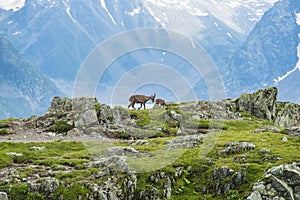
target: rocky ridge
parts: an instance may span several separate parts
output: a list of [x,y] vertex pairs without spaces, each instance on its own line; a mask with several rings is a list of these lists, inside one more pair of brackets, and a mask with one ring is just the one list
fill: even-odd
[[253,191],[247,199],[251,200],[252,199],[260,200],[265,199],[284,199],[293,200],[300,199],[300,168],[299,163],[291,163],[293,164],[280,165],[272,168],[266,171],[264,175],[263,179],[255,183],[253,187]]
[[[197,176],[198,169],[191,165],[175,167],[170,173],[163,170],[154,171],[147,181],[148,186],[142,190],[138,188],[141,175],[130,166],[129,160],[134,160],[155,157],[153,153],[139,150],[137,146],[148,146],[151,138],[172,136],[172,139],[165,140],[165,151],[175,151],[182,148],[187,149],[196,149],[214,132],[227,129],[226,125],[219,122],[226,121],[241,121],[248,120],[254,117],[266,119],[282,127],[268,126],[253,130],[253,134],[262,134],[266,132],[283,133],[293,136],[299,137],[300,117],[300,106],[292,103],[277,102],[277,88],[269,88],[250,94],[244,94],[238,99],[227,99],[217,102],[197,101],[171,105],[165,109],[156,108],[152,110],[140,111],[128,110],[121,107],[112,108],[106,105],[99,104],[97,99],[90,97],[85,97],[72,99],[56,97],[52,100],[50,107],[45,115],[39,116],[33,116],[27,119],[13,120],[6,128],[11,134],[1,136],[1,141],[17,141],[24,140],[29,142],[40,141],[44,142],[58,140],[88,142],[86,141],[107,142],[123,142],[129,146],[107,146],[103,151],[94,153],[94,159],[84,164],[83,169],[97,169],[97,173],[88,178],[102,180],[101,184],[90,182],[80,181],[80,183],[91,192],[84,198],[91,199],[170,199],[172,194],[180,194],[184,188],[178,186],[178,180],[182,179],[185,185],[191,185],[193,177]],[[249,194],[248,199],[270,199],[274,198],[299,199],[298,176],[300,177],[299,164],[282,165],[269,169],[262,180],[257,182]],[[31,164],[29,167],[40,172],[24,177],[18,173],[24,169],[21,164],[11,168],[1,168],[0,185],[16,183],[28,185],[28,190],[33,193],[41,193],[48,199],[56,199],[55,193],[61,187],[67,183],[56,178],[57,172],[48,167]],[[249,183],[249,175],[247,171],[250,165],[246,163],[239,168],[232,168],[228,166],[215,167],[209,175],[207,185],[194,193],[212,194],[218,196],[237,189]],[[231,160],[235,163],[242,163],[248,161],[248,152],[258,149],[256,144],[244,141],[232,141],[226,143],[217,151],[216,155],[227,158],[234,156]],[[269,149],[263,148],[259,150],[261,160],[271,162],[283,159],[274,155]],[[11,194],[11,190],[0,191],[0,197],[6,200]],[[30,151],[40,152],[45,151],[45,146],[30,147]],[[8,152],[10,156],[17,160],[24,156],[16,152]],[[153,124],[147,121],[148,116],[163,119]],[[208,158],[203,162],[208,166],[217,161],[212,158]],[[63,172],[69,172],[77,168],[72,167],[64,167]],[[219,123],[199,123],[206,122],[212,119]]]
[[[51,131],[55,132],[52,127],[58,122],[62,122],[70,126],[70,130],[66,131],[66,134],[75,132],[88,134],[96,132],[110,138],[114,138],[123,133],[128,132],[128,130],[138,126],[135,114],[130,113],[128,110],[121,107],[110,108],[109,106],[99,104],[97,98],[88,97],[84,97],[72,99],[66,98],[54,97],[46,114],[41,116],[33,116],[29,118],[18,121],[22,126],[11,127],[17,129],[21,127],[20,131],[32,129],[38,132],[47,132]],[[244,94],[236,99],[227,99],[217,102],[200,101],[192,102],[188,102],[180,105],[175,109],[163,114],[164,122],[179,123],[183,131],[185,124],[188,128],[188,123],[182,121],[190,117],[195,120],[206,120],[210,119],[219,120],[224,120],[243,119],[241,112],[246,112],[256,117],[268,120],[282,127],[287,129],[287,132],[299,132],[300,122],[300,105],[289,102],[277,102],[277,89],[275,87],[260,90],[251,94]],[[187,117],[179,112],[188,113]]]

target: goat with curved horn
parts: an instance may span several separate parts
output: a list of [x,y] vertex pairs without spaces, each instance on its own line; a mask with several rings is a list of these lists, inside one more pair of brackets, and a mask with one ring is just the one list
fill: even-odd
[[154,95],[149,96],[141,95],[137,94],[139,95],[133,95],[129,98],[130,104],[129,103],[128,108],[133,107],[131,108],[135,109],[134,105],[136,104],[134,103],[140,103],[141,105],[138,109],[142,108],[143,105],[145,110],[145,105],[148,100],[151,100],[153,103],[155,100],[155,96],[156,96],[154,92]]

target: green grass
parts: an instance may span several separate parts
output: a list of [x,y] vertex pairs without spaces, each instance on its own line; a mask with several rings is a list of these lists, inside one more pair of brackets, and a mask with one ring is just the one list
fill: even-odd
[[103,105],[104,104],[96,103],[95,105],[95,109],[97,113],[100,113],[101,109]]
[[[140,110],[130,110],[130,114],[131,118],[135,119],[137,125],[134,130],[134,133],[128,133],[129,135],[139,137],[137,138],[165,137],[174,136],[176,133],[178,129],[179,125],[178,123],[171,123],[167,122],[164,118],[164,115],[169,115],[168,112],[169,112],[166,107],[165,109]],[[159,128],[162,131],[158,131]]]
[[0,129],[0,136],[11,134],[8,129],[4,128]]
[[[199,154],[201,148],[188,149],[177,159],[173,162],[160,170],[174,177],[174,169],[177,167],[191,168],[187,174],[176,179],[172,189],[172,199],[244,199],[245,195],[249,195],[249,190],[255,182],[262,178],[265,171],[273,166],[295,162],[300,162],[300,138],[291,137],[278,133],[270,132],[254,133],[255,129],[267,126],[275,126],[271,122],[248,116],[245,120],[228,120],[223,122],[215,121],[200,121],[201,128],[209,128],[213,127],[223,129],[217,133],[218,137],[216,144],[210,153],[203,159]],[[226,166],[238,172],[244,170],[247,172],[247,183],[236,189],[228,191],[227,193],[216,196],[202,193],[204,186],[219,184],[211,179],[214,167],[215,169],[222,166]],[[156,165],[153,168],[163,164],[166,156],[163,151],[159,152],[165,145],[166,140],[171,139],[169,138],[158,138],[148,139],[149,144],[144,146],[135,146],[135,148],[141,152],[149,152],[151,153],[160,152],[160,156],[156,158],[143,160],[143,163],[147,163],[147,167],[152,167],[149,165]],[[255,143],[256,148],[252,150],[241,152],[237,154],[232,154],[225,157],[218,155],[218,150],[223,149],[226,143],[235,141]],[[161,185],[153,183],[149,184],[149,177],[159,172],[155,171],[153,172],[139,174],[138,185],[138,190],[141,191],[148,188],[151,185],[161,189]],[[262,148],[266,148],[270,150],[272,154],[265,156],[261,156],[259,152]],[[287,137],[289,142],[283,142],[282,138]],[[273,159],[277,157],[283,158],[281,160]],[[142,169],[143,165],[137,166],[134,166]]]
[[[249,166],[245,169],[247,172],[247,179],[248,183],[237,189],[231,191],[226,194],[212,197],[212,199],[223,199],[224,195],[229,198],[234,199],[244,199],[244,197],[252,186],[252,184],[262,178],[263,173],[269,168],[286,163],[299,162],[300,158],[299,151],[300,153],[300,139],[272,132],[253,133],[256,128],[268,125],[272,125],[273,124],[264,120],[254,119],[250,120],[232,120],[224,122],[227,129],[222,131],[214,148],[206,157],[214,161],[209,164],[198,158],[197,157],[197,149],[187,150],[183,156],[181,157],[174,163],[175,165],[192,166],[192,170],[189,174],[193,174],[202,169],[204,169],[202,173],[198,173],[199,175],[196,179],[191,178],[188,180],[192,183],[201,180],[204,182],[199,184],[203,187],[208,184],[217,184],[207,182],[211,176],[212,169],[217,167],[226,166],[236,171],[240,171],[245,165]],[[233,154],[226,157],[222,157],[217,154],[218,150],[223,149],[225,144],[234,141],[243,141],[253,143],[257,147],[253,150],[242,152],[238,154]],[[193,191],[199,191],[198,185],[193,186],[191,183],[190,185],[184,187],[182,194],[174,194],[172,198],[175,199],[197,199],[197,195],[193,195]],[[271,155],[262,157],[259,152],[262,148],[266,148],[271,151]],[[286,137],[288,138],[288,142],[283,142],[281,138]],[[238,158],[244,158],[239,162],[233,162],[233,160],[238,160]],[[276,157],[283,158],[280,160],[272,159]],[[264,159],[270,159],[265,162]]]
[[11,118],[7,118],[9,119],[0,120],[0,129],[5,128],[9,128],[11,124],[11,122],[15,120],[16,119]]
[[69,182],[69,183],[76,182],[84,180],[88,180],[89,178],[90,177],[95,174],[99,171],[99,169],[91,168],[90,169],[86,169],[76,170],[68,172],[59,172],[55,174],[55,178]]
[[57,121],[54,125],[49,128],[49,131],[60,133],[66,133],[70,130],[74,128],[73,125],[68,124],[66,121],[62,120],[61,121]]
[[87,194],[93,194],[93,192],[89,189],[78,183],[72,183],[74,184],[66,185],[60,185],[58,189],[54,192],[53,197],[53,199],[59,199],[63,198],[65,200],[70,200],[79,199],[86,200],[87,198]]
[[16,120],[12,118],[7,118],[9,119],[1,120],[0,121],[0,136],[14,134],[14,132],[8,129],[12,126],[11,125],[12,121]]
[[[8,167],[14,164],[27,164],[29,163],[50,166],[62,165],[76,167],[77,165],[79,166],[86,162],[87,162],[93,158],[88,151],[87,151],[82,143],[76,142],[65,142],[57,141],[59,142],[45,143],[10,143],[6,142],[0,143],[0,168]],[[39,151],[35,151],[29,149],[34,146],[44,146],[46,149]],[[9,152],[23,153],[23,156],[18,157],[5,155]]]
[[149,110],[130,110],[130,117],[136,120],[137,125],[142,127],[147,125],[151,123],[150,122]]
[[[189,121],[191,128],[206,129],[216,129],[215,138],[205,140],[201,143],[199,148],[189,149],[178,149],[170,151],[165,150],[167,140],[173,139],[178,128],[166,123],[163,119],[163,114],[168,111],[165,109],[155,109],[151,110],[130,110],[130,115],[136,118],[139,127],[134,127],[139,134],[149,141],[149,145],[142,145],[132,146],[138,151],[152,156],[143,156],[139,158],[128,158],[128,163],[133,169],[138,169],[137,192],[148,190],[153,186],[159,189],[161,197],[163,185],[167,182],[162,178],[156,183],[150,181],[150,177],[162,172],[167,176],[171,177],[173,186],[171,199],[242,199],[249,194],[250,189],[255,182],[261,179],[265,171],[273,166],[300,161],[300,139],[278,133],[270,132],[254,133],[255,129],[275,125],[265,120],[258,119],[246,113],[241,114],[246,118],[242,120],[233,120],[217,121],[211,120]],[[114,143],[103,143],[93,142],[87,143],[58,141],[49,143],[12,143],[6,142],[0,143],[0,168],[33,164],[39,166],[45,166],[56,172],[53,176],[64,182],[55,193],[56,197],[62,196],[66,199],[75,199],[79,196],[83,197],[91,192],[86,186],[86,182],[102,184],[110,177],[94,178],[101,169],[86,169],[84,164],[90,162],[93,158],[103,154],[105,149],[114,146],[130,146],[130,143],[120,140]],[[247,174],[247,183],[238,188],[228,191],[224,194],[217,196],[202,193],[204,187],[215,185],[227,180],[212,180],[213,169],[226,166],[238,172],[244,170]],[[246,142],[253,143],[256,147],[255,149],[225,156],[218,155],[218,151],[223,149],[228,142]],[[28,199],[44,199],[42,194],[32,194],[24,184],[17,184],[12,186],[12,196],[17,198],[23,195]],[[43,168],[26,168],[19,169],[20,176],[25,177],[42,169]],[[115,177],[119,177],[119,185],[123,184],[125,173],[115,172]],[[184,169],[181,176],[175,178],[175,170],[178,166]],[[259,152],[263,147],[270,150],[270,155],[261,156]],[[23,156],[17,157],[5,155],[9,152],[23,153]],[[33,146],[45,146],[44,150],[38,151],[29,150]],[[207,154],[202,148],[206,144],[212,146],[212,150]],[[283,136],[287,138],[287,142],[282,141]],[[176,109],[176,105],[171,105],[171,109]],[[71,169],[67,172],[63,172],[65,168]],[[159,134],[157,128],[163,128]],[[0,184],[0,189],[6,187]],[[165,126],[167,131],[162,131]],[[273,159],[278,157],[282,160]]]

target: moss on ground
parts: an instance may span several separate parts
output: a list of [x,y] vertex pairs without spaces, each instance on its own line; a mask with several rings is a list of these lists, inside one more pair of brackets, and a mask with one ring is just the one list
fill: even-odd
[[11,124],[15,119],[11,118],[7,118],[9,119],[0,120],[0,136],[6,135],[10,135],[15,133],[14,132],[10,130]]
[[15,120],[14,118],[7,118],[9,119],[0,120],[0,129],[5,128],[9,128],[11,124],[11,122]]
[[70,130],[74,128],[74,126],[69,124],[65,121],[63,120],[59,120],[61,121],[57,121],[54,125],[49,128],[49,132],[50,131],[58,133],[65,133],[65,134]]
[[[17,164],[35,164],[49,166],[55,166],[60,165],[71,166],[73,167],[84,163],[93,159],[89,152],[81,142],[68,142],[56,141],[58,142],[44,143],[14,143],[4,142],[0,143],[0,168],[8,167]],[[9,156],[6,154],[10,152],[14,152],[24,154],[21,156]],[[46,147],[42,150],[38,151],[31,150],[31,147],[35,147],[40,146]]]
[[[206,129],[213,127],[217,130],[218,139],[212,150],[204,159],[199,155],[201,148],[188,149],[184,151],[182,155],[171,163],[165,165],[157,171],[137,174],[137,192],[148,190],[153,186],[160,190],[160,196],[163,192],[162,189],[166,179],[162,179],[155,183],[151,181],[150,177],[163,171],[166,176],[171,177],[173,186],[171,199],[243,199],[249,194],[249,190],[257,180],[261,179],[265,170],[281,164],[295,162],[300,162],[300,139],[279,133],[271,132],[254,133],[255,129],[275,125],[266,120],[258,119],[248,114],[244,114],[245,120],[236,120],[216,121],[206,120],[198,121],[195,125],[201,128]],[[84,144],[80,142],[68,142],[59,141],[47,143],[12,143],[6,142],[0,143],[0,168],[22,165],[22,166],[31,165],[44,166],[56,172],[54,177],[65,182],[65,184],[61,185],[55,194],[57,198],[62,196],[66,199],[70,198],[75,199],[80,196],[84,197],[86,194],[91,192],[82,181],[97,183],[101,184],[108,177],[94,178],[100,169],[86,169],[84,164],[93,160],[93,156],[101,153],[105,148],[113,146],[130,146],[130,143],[123,141],[118,141],[113,144],[102,144],[101,149],[98,143]],[[156,131],[157,128],[166,126],[173,134],[161,134],[160,137],[147,138],[149,145],[137,145],[133,147],[140,152],[152,155],[150,158],[145,158],[145,164],[149,167],[159,164],[163,164],[165,157],[163,151],[167,144],[167,140],[174,139],[176,128],[168,126],[162,119],[162,115],[167,111],[164,109],[153,109],[151,113],[147,110],[130,111],[130,115],[139,121],[138,125],[145,128],[144,130]],[[247,183],[236,189],[220,195],[207,194],[203,193],[203,189],[208,185],[218,184],[212,178],[213,170],[222,166],[226,166],[236,171],[240,171],[244,170],[247,174]],[[236,141],[253,143],[256,147],[255,149],[225,156],[218,155],[218,151],[224,149],[224,145],[230,142],[238,142]],[[17,200],[22,195],[26,199],[44,199],[44,195],[30,193],[27,186],[23,184],[16,184],[12,186],[10,194]],[[25,177],[43,168],[34,169],[30,167],[19,169],[20,176]],[[263,148],[267,148],[271,152],[269,155],[261,156],[259,151]],[[38,151],[29,150],[34,146],[44,146],[45,149]],[[22,153],[23,156],[16,157],[7,155],[8,152]],[[146,167],[135,162],[129,159],[130,165],[136,167]],[[125,174],[116,172],[121,184]],[[175,174],[177,168],[182,168],[182,174],[176,177]],[[0,190],[7,190],[8,187],[0,184]],[[287,142],[282,141],[283,136],[287,138]],[[71,171],[67,172],[63,171],[66,167]],[[151,120],[152,117],[161,119],[159,120]],[[2,121],[2,127],[7,127]],[[176,150],[170,152],[176,153]]]
[[[251,117],[244,120],[234,120],[224,121],[224,128],[220,132],[218,140],[212,151],[211,151],[204,160],[199,157],[199,148],[185,150],[185,153],[170,166],[160,169],[174,178],[174,169],[179,166],[185,169],[191,168],[186,174],[176,179],[172,189],[172,199],[243,199],[249,194],[249,190],[255,182],[262,178],[263,173],[268,169],[272,167],[287,163],[300,162],[300,157],[299,153],[300,149],[300,139],[284,135],[280,133],[270,132],[254,133],[255,129],[267,126],[275,126],[271,122]],[[247,183],[236,189],[228,191],[227,193],[216,196],[211,194],[202,194],[203,190],[206,186],[215,184],[211,178],[213,173],[213,169],[217,168],[222,166],[226,166],[236,171],[246,171],[247,175]],[[252,143],[256,145],[255,149],[241,152],[236,154],[231,154],[225,157],[218,155],[218,151],[224,148],[224,145],[229,142],[236,142],[236,141]],[[151,143],[145,146],[136,146],[135,148],[142,152],[152,152],[153,149],[157,150],[162,148],[167,140],[172,138],[155,138],[147,140]],[[149,183],[150,176],[159,173],[156,171],[152,173],[139,174],[137,187],[140,192],[151,185],[160,188],[160,184]],[[261,156],[260,151],[263,148],[270,149],[271,155]],[[282,139],[284,137],[288,138],[288,142],[283,142]],[[207,121],[205,125],[209,124]]]

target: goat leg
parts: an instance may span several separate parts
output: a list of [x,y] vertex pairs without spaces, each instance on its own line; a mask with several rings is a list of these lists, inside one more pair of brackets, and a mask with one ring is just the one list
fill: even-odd
[[138,109],[139,111],[142,107],[143,103],[141,103],[140,107]]

